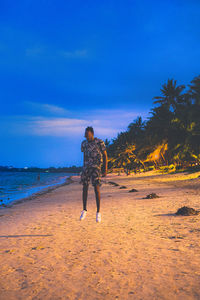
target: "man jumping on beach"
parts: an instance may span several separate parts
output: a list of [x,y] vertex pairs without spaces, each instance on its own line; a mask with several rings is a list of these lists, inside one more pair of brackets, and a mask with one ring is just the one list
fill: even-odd
[[[94,132],[93,128],[88,126],[85,130],[85,135],[86,139],[82,141],[81,146],[81,151],[84,152],[84,160],[83,169],[81,173],[81,181],[79,182],[83,184],[83,190],[82,194],[83,202],[83,209],[81,213],[80,220],[82,220],[86,217],[87,211],[87,199],[89,183],[91,178],[95,193],[97,209],[96,216],[96,222],[101,222],[100,203],[100,192],[101,180],[100,176],[105,177],[107,174],[107,155],[106,148],[105,144],[103,140],[96,137],[94,137]],[[101,172],[102,163],[103,165],[103,175]]]

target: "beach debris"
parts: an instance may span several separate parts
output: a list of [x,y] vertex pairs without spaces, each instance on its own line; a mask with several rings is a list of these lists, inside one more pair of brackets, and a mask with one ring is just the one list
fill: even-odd
[[196,215],[200,213],[200,211],[198,211],[190,207],[184,206],[180,208],[179,208],[175,214],[178,215],[188,216],[191,215]]
[[167,238],[172,239],[184,239],[185,236],[170,236]]
[[46,249],[42,246],[35,246],[37,247],[32,247],[32,250],[41,250]]
[[6,252],[4,253],[12,253],[16,251],[13,249],[9,249],[4,251]]
[[198,229],[193,229],[189,231],[191,232],[200,232],[200,228],[196,228]]
[[126,189],[128,187],[124,186],[120,186],[119,190],[120,189]]
[[138,190],[137,190],[133,188],[134,189],[132,189],[127,192],[138,192]]
[[145,197],[142,199],[148,199],[159,198],[159,196],[155,193],[151,193],[149,194]]
[[107,183],[115,186],[119,186],[120,185],[114,182],[110,181]]

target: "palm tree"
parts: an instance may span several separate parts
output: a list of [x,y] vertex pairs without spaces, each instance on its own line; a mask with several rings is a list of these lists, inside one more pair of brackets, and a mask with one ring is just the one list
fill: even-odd
[[200,106],[200,75],[196,77],[191,81],[191,84],[187,85],[190,87],[189,92],[189,93],[194,100],[194,102],[195,104]]
[[189,89],[188,93],[194,103],[191,111],[192,117],[192,122],[193,127],[191,131],[190,137],[190,142],[194,150],[197,155],[200,153],[200,75],[193,79],[189,85],[190,89]]
[[169,139],[171,135],[171,121],[173,118],[173,114],[164,104],[160,106],[153,108],[150,112],[153,116],[149,117],[145,127],[145,136],[146,144],[155,146],[157,144],[161,143],[165,139]]
[[[176,80],[170,79],[163,85],[161,89],[162,95],[158,97],[154,97],[154,104],[158,103],[161,105],[152,108],[150,112],[153,115],[144,122],[140,116],[127,126],[127,131],[119,133],[115,139],[108,143],[108,155],[110,159],[109,163],[110,167],[115,166],[128,166],[128,168],[135,168],[145,160],[149,163],[153,163],[157,164],[157,157],[159,157],[159,163],[169,164],[170,163],[187,164],[194,161],[199,163],[200,155],[200,75],[191,81],[188,91],[183,92],[185,85],[181,85],[177,86]],[[135,150],[131,152],[131,148],[134,144]],[[165,148],[167,144],[167,149]]]
[[136,156],[134,152],[136,148],[135,145],[129,145],[122,151],[118,151],[117,155],[109,160],[114,168],[126,168],[130,170],[130,169],[134,162],[136,158]]
[[181,94],[184,89],[185,89],[185,85],[182,85],[176,86],[177,81],[172,79],[168,79],[167,83],[163,84],[161,90],[163,96],[157,96],[152,98],[154,99],[158,99],[152,103],[156,104],[159,103],[159,104],[164,105],[170,110],[170,108],[172,108],[174,112],[176,109],[176,104],[180,102],[181,102],[182,95]]
[[105,141],[105,145],[106,147],[109,146],[110,142],[106,137]]
[[145,121],[142,121],[142,117],[140,116],[133,121],[133,122],[129,124],[127,128],[128,134],[128,142],[131,144],[135,143],[139,143],[143,135],[144,131]]
[[155,163],[157,165],[158,161],[159,162],[163,163],[162,162],[166,163],[167,161],[165,155],[166,150],[167,152],[168,146],[168,145],[166,141],[165,141],[161,144],[156,146],[156,147],[153,152],[150,153],[144,161],[143,159],[143,163],[146,162],[151,162],[151,161]]

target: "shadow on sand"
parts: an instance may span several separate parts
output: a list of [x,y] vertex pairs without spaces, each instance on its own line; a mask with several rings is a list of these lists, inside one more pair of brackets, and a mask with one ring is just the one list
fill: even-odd
[[41,234],[35,235],[30,235],[32,234],[28,235],[4,235],[0,236],[0,238],[11,238],[26,237],[43,237],[54,236],[52,234],[42,235],[43,234],[39,235]]
[[153,216],[165,216],[163,217],[167,216],[165,217],[170,216],[176,216],[176,217],[178,216],[174,213],[170,213],[166,214],[157,214]]

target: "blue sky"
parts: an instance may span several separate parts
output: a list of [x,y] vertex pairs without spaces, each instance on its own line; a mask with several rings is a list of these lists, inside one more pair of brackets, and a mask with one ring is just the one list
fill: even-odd
[[0,165],[13,165],[18,167],[31,166],[39,167],[81,165],[83,160],[79,145],[84,137],[84,128],[90,125],[94,126],[95,135],[103,139],[116,137],[117,133],[126,129],[129,123],[133,121],[137,116],[141,116],[145,119],[150,116],[149,112],[153,105],[152,97],[160,95],[160,86],[170,78],[176,79],[178,84],[187,84],[196,76],[200,75],[200,1],[154,1],[125,1],[90,1],[32,0],[20,1],[0,0],[0,131],[1,144],[0,151]]

